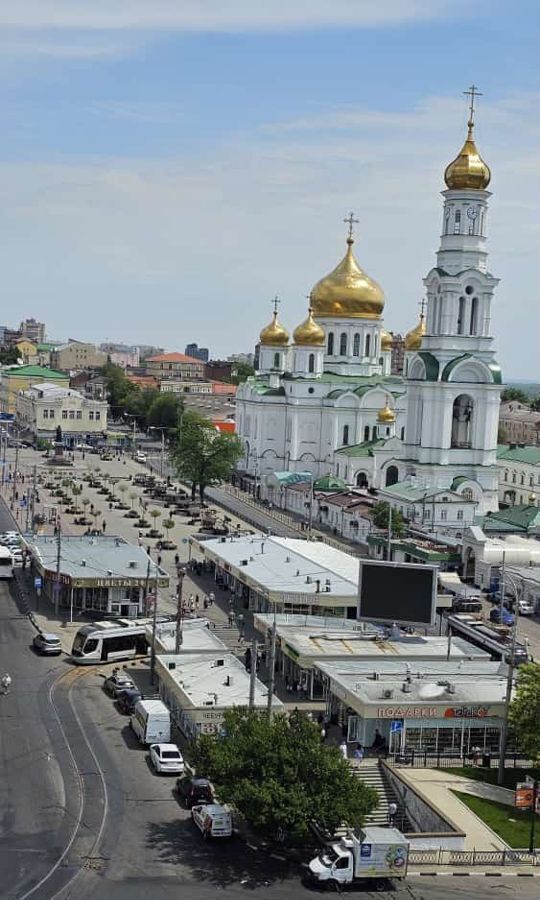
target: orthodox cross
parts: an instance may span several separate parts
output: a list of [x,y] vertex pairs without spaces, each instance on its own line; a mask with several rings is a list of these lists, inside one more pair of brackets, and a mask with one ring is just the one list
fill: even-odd
[[466,91],[462,93],[470,98],[470,102],[469,109],[470,115],[469,120],[472,125],[474,118],[474,114],[475,98],[483,95],[474,84]]
[[276,294],[275,296],[271,302],[273,303],[273,311],[276,316],[278,312],[278,306],[281,302],[281,301]]
[[351,211],[348,216],[343,220],[346,225],[347,223],[349,227],[348,232],[348,239],[352,241],[353,235],[353,230],[354,224],[358,224],[359,220],[354,217],[354,213]]
[[420,318],[423,319],[425,314],[426,300],[425,298],[422,298],[418,305],[420,306]]

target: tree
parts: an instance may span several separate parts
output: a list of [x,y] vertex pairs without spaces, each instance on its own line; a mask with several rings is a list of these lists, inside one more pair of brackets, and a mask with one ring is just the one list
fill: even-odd
[[527,405],[530,403],[530,398],[526,391],[522,389],[514,387],[506,387],[501,394],[501,402],[515,401]]
[[235,435],[220,432],[211,421],[193,412],[188,412],[183,416],[182,427],[178,432],[171,450],[171,458],[179,478],[183,478],[191,482],[193,499],[198,489],[202,503],[206,488],[213,484],[219,484],[228,478],[243,453],[242,443]]
[[533,663],[528,663],[519,667],[518,671],[515,695],[510,707],[509,716],[509,721],[517,739],[517,744],[521,753],[532,760],[534,764],[540,764],[540,665]]
[[530,399],[530,407],[533,411],[538,412],[540,412],[540,395],[536,395],[531,401]]
[[152,401],[148,411],[147,420],[148,427],[156,427],[165,428],[172,431],[178,428],[183,409],[183,405],[177,394],[171,393],[158,393]]
[[16,365],[21,355],[19,351],[16,346],[14,346],[8,349],[4,349],[0,350],[0,365]]
[[[373,508],[371,512],[371,516],[375,525],[379,528],[388,530],[390,510],[390,505],[386,502],[379,502]],[[398,510],[392,508],[391,524],[392,534],[398,538],[404,533],[404,519],[402,513]]]
[[230,383],[238,385],[246,381],[248,377],[252,376],[255,371],[253,366],[248,363],[238,362],[234,366],[230,380],[229,378]]
[[232,803],[256,830],[273,837],[280,828],[290,836],[302,839],[308,835],[310,823],[315,822],[333,832],[343,821],[356,828],[360,826],[377,801],[376,792],[353,775],[338,748],[321,744],[319,728],[302,713],[296,710],[288,717],[280,713],[270,719],[265,712],[236,707],[224,713],[224,737],[200,736],[193,746],[194,762],[198,771],[211,779],[221,800]]

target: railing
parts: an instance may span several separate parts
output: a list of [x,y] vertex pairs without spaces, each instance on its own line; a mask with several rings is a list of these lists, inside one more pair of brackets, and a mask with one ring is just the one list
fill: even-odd
[[[438,768],[469,767],[475,764],[472,754],[455,754],[442,752],[438,753],[424,750],[406,750],[402,752],[395,752],[388,755],[388,760],[399,765],[404,765],[416,768]],[[527,768],[532,765],[531,761],[518,752],[506,753],[505,762],[505,768]],[[497,768],[499,760],[498,752],[480,754],[478,763],[481,768]]]
[[409,866],[417,865],[448,866],[492,866],[496,867],[507,866],[540,866],[540,853],[531,853],[526,850],[509,850],[493,851],[473,850],[472,851],[441,849],[411,850],[409,854]]

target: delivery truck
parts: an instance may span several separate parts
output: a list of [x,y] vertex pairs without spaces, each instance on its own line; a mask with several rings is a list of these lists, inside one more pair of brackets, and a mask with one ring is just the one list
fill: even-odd
[[357,836],[351,832],[339,840],[328,845],[326,849],[309,863],[309,876],[312,881],[325,884],[335,890],[340,890],[342,886],[350,884],[356,881],[383,879],[404,879],[407,873],[409,849],[409,842],[399,830],[391,827],[367,826]]

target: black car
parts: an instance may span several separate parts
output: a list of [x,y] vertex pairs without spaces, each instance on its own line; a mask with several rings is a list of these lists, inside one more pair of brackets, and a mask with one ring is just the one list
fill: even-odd
[[131,715],[134,711],[136,703],[142,698],[141,692],[135,688],[129,688],[120,691],[117,695],[116,704],[119,711],[127,715]]
[[199,777],[183,777],[176,780],[175,790],[178,796],[183,802],[186,808],[191,808],[195,805],[209,803],[213,803],[215,798],[213,792],[212,787],[208,779]]

